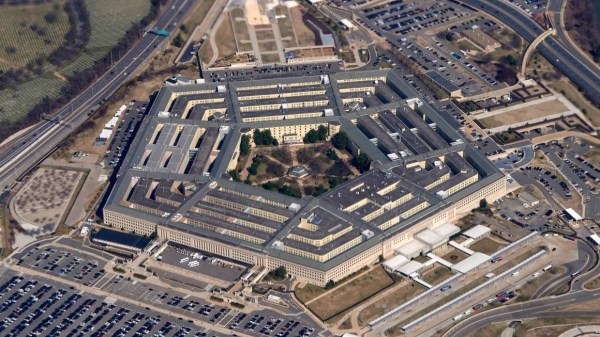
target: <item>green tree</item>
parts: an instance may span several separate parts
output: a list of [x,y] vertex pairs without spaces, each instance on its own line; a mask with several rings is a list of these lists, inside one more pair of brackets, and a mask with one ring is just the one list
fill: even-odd
[[316,188],[314,192],[311,194],[315,197],[316,197],[328,191],[324,186],[325,185],[319,184]]
[[333,280],[329,280],[325,286],[324,288],[327,290],[331,289],[335,287],[335,282]]
[[272,145],[277,146],[279,145],[279,143],[277,139],[273,138],[272,143]]
[[263,142],[262,133],[260,130],[256,129],[255,129],[253,133],[253,138],[254,142],[257,146],[259,145],[263,145]]
[[326,156],[330,159],[335,161],[340,159],[336,152],[332,149],[330,149],[326,154]]
[[454,39],[454,35],[450,32],[448,32],[445,37],[447,41],[448,41],[452,42]]
[[234,181],[238,182],[242,181],[241,180],[237,171],[235,170],[231,170],[228,172],[230,176],[231,176]]
[[275,276],[280,279],[282,279],[286,277],[287,275],[287,271],[285,267],[283,266],[279,266],[275,271]]
[[331,178],[330,178],[328,182],[329,182],[330,186],[330,188],[334,188],[340,184],[340,182],[339,178],[335,177]]
[[315,130],[310,130],[305,136],[303,140],[304,143],[316,143],[318,140],[318,136],[319,138],[318,132]]
[[249,154],[251,149],[250,140],[250,136],[246,135],[242,135],[240,145],[240,154],[244,156]]
[[370,169],[371,159],[365,154],[361,152],[357,157],[353,159],[354,166],[356,166],[358,170],[362,173],[367,171]]
[[180,34],[178,33],[172,42],[172,44],[178,48],[181,48],[183,45],[183,40]]
[[332,143],[334,147],[340,150],[341,150],[345,149],[348,145],[348,138],[346,134],[342,132],[338,133],[332,137]]
[[379,255],[379,263],[385,262],[384,261],[384,256],[383,255]]
[[479,203],[479,208],[482,209],[486,209],[488,207],[488,203],[486,199],[481,199]]
[[320,125],[317,130],[318,138],[321,141],[323,141],[327,139],[328,133],[328,129],[326,126],[322,125]]

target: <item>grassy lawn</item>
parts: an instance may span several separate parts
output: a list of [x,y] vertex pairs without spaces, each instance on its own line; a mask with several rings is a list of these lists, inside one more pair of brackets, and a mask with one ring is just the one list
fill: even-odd
[[327,292],[323,287],[318,286],[308,283],[302,288],[296,288],[295,291],[296,297],[303,303],[309,302],[311,300]]
[[279,54],[277,53],[273,53],[275,54],[261,54],[261,58],[263,63],[269,63],[280,62]]
[[273,40],[274,38],[274,34],[272,30],[266,30],[262,31],[258,31],[256,32],[256,36],[258,41],[267,40]]
[[551,88],[560,93],[564,90],[565,97],[581,110],[586,110],[586,115],[594,125],[594,126],[599,127],[600,125],[600,109],[597,108],[584,98],[572,84],[566,80],[564,81],[555,81],[549,84]]
[[418,262],[423,263],[429,260],[429,258],[428,257],[419,255],[420,256],[415,257],[414,260]]
[[216,33],[219,38],[219,42],[216,43],[218,50],[218,57],[221,58],[234,54],[237,50],[236,41],[234,37],[234,33],[229,16],[226,14],[220,25]]
[[404,303],[426,291],[426,288],[417,283],[410,283],[395,290],[388,295],[362,310],[358,316],[358,322],[360,326],[363,326],[372,320],[390,311],[396,307]]
[[591,290],[595,290],[600,288],[600,276],[594,278],[589,281],[584,285],[585,289]]
[[258,45],[261,52],[268,52],[277,51],[277,45],[275,41],[269,41],[265,42],[258,42]]
[[240,8],[236,8],[230,11],[232,25],[236,36],[236,40],[239,42],[244,40],[248,41],[250,38],[247,25],[245,19],[244,11]]
[[365,274],[343,285],[331,292],[311,303],[307,306],[322,320],[326,320],[349,308],[394,283],[391,277],[384,271],[382,267],[378,267]]
[[556,266],[545,272],[541,272],[538,277],[529,281],[518,289],[518,296],[517,300],[521,301],[525,301],[530,300],[534,293],[544,284],[548,281],[556,276],[561,274],[565,272],[566,268],[562,266]]
[[211,60],[214,54],[213,48],[212,47],[209,41],[205,41],[202,45],[199,51],[200,58],[203,63],[206,64]]
[[354,63],[356,62],[354,54],[351,52],[342,52],[341,55],[343,61],[347,63]]
[[486,237],[479,240],[469,246],[469,249],[485,254],[490,255],[494,253],[507,245],[508,244],[502,244],[496,241]]
[[432,269],[425,272],[420,278],[431,285],[436,285],[444,281],[452,276],[453,274],[450,269],[442,265],[438,265]]
[[[20,6],[0,5],[0,47],[0,63],[9,68],[24,67],[28,62],[40,57],[45,57],[60,46],[65,41],[64,36],[70,28],[67,13],[63,10],[64,0],[55,0],[50,2]],[[45,20],[45,14],[54,13],[56,18],[55,22],[51,23]]]
[[85,48],[85,52],[81,54],[77,58],[61,69],[60,73],[67,76],[71,74],[75,71],[82,70],[94,65],[94,62],[100,59],[120,41],[126,31],[131,27],[133,23],[138,22],[149,13],[151,4],[149,0],[132,0],[124,2],[120,0],[86,0],[86,4],[90,17],[91,32],[89,41]]
[[455,264],[460,262],[466,259],[469,255],[456,249],[452,249],[447,253],[443,256],[441,256],[441,258],[451,263]]
[[510,269],[520,263],[542,250],[542,248],[540,247],[535,247],[524,253],[512,258],[511,260],[504,263],[504,264],[492,271],[495,275],[498,275]]
[[276,6],[275,9],[275,13],[279,16],[285,16],[285,18],[278,18],[277,23],[282,40],[285,48],[293,48],[298,46],[294,32],[293,25],[290,14],[287,8],[283,6]]

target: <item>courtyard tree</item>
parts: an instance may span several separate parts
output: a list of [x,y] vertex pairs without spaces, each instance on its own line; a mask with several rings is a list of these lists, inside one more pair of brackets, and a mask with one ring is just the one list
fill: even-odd
[[332,141],[333,146],[338,149],[341,150],[345,149],[348,145],[348,138],[346,134],[342,132],[338,132],[337,134],[333,136],[331,141]]
[[251,149],[250,140],[250,136],[246,135],[242,135],[240,145],[240,154],[244,155],[244,156],[249,154]]

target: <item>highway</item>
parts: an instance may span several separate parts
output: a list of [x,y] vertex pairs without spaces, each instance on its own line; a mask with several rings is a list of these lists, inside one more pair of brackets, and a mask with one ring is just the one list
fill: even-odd
[[[60,123],[44,120],[33,127],[20,137],[21,142],[0,156],[0,187],[4,188],[8,187],[23,173],[54,148],[88,118],[87,113],[99,107],[100,102],[108,98],[121,86],[127,81],[129,76],[133,72],[152,55],[152,51],[169,38],[152,34],[145,34],[129,52],[108,71],[83,92],[53,116],[60,119]],[[159,29],[177,30],[179,25],[194,6],[196,0],[173,0],[171,4],[163,9],[153,26]]]
[[[573,54],[553,37],[549,36],[537,48],[538,52],[543,56],[573,82],[600,101],[600,76],[595,65],[590,64],[590,61],[584,56],[577,53]],[[506,24],[523,37],[526,41],[531,42],[544,31],[544,30],[524,12],[508,2],[503,1],[475,0],[461,0],[466,3],[495,17]]]
[[596,311],[566,311],[558,313],[550,311],[559,308],[583,303],[590,300],[600,299],[600,289],[593,291],[578,291],[555,297],[550,297],[527,302],[514,304],[483,312],[464,320],[456,325],[443,335],[443,337],[467,336],[477,330],[491,324],[508,321],[519,320],[542,317],[553,317],[558,316],[562,317],[589,316],[599,316],[600,312]]

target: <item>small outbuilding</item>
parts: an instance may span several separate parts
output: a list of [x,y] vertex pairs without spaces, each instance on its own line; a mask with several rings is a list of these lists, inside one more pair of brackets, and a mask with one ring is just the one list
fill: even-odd
[[523,206],[526,207],[531,207],[535,206],[539,204],[539,200],[530,194],[526,192],[524,192],[519,194],[519,198],[523,200],[524,201]]
[[296,178],[302,178],[308,176],[309,172],[304,166],[300,165],[295,165],[297,166],[293,166],[289,169],[288,174],[289,175]]

